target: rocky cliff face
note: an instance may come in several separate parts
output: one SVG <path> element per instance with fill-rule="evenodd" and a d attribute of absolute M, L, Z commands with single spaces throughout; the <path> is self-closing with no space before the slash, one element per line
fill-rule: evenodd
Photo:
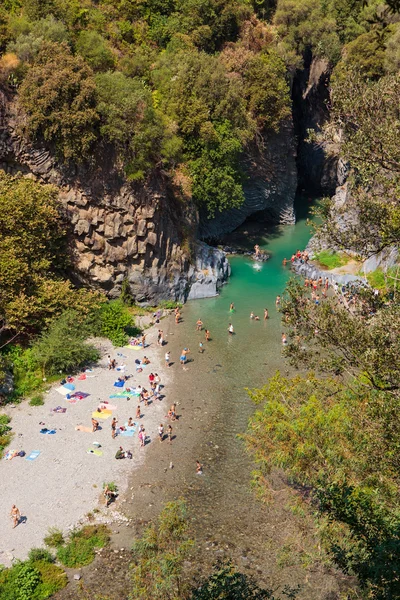
<path fill-rule="evenodd" d="M 195 258 L 196 247 L 188 241 L 196 226 L 196 211 L 179 200 L 174 193 L 170 180 L 159 172 L 143 185 L 126 182 L 113 167 L 112 157 L 103 157 L 101 165 L 69 168 L 60 165 L 49 150 L 28 145 L 18 134 L 15 105 L 0 91 L 0 167 L 10 174 L 18 174 L 56 185 L 59 189 L 59 197 L 70 225 L 70 240 L 74 263 L 74 275 L 79 281 L 100 287 L 111 297 L 119 296 L 124 278 L 129 282 L 133 296 L 137 302 L 167 299 L 186 300 L 194 284 L 196 296 L 214 295 L 230 273 L 226 256 L 211 248 L 201 248 Z"/>
<path fill-rule="evenodd" d="M 199 231 L 199 238 L 207 240 L 217 240 L 225 234 L 231 232 L 242 224 L 250 215 L 256 215 L 259 220 L 264 222 L 289 224 L 294 223 L 295 217 L 293 205 L 297 186 L 297 177 L 295 144 L 292 120 L 284 124 L 278 133 L 272 132 L 267 133 L 259 146 L 254 145 L 244 159 L 243 163 L 246 179 L 244 186 L 245 201 L 241 208 L 225 211 L 209 221 L 203 215 L 200 220 Z"/>
<path fill-rule="evenodd" d="M 305 68 L 297 72 L 294 78 L 292 87 L 293 115 L 295 127 L 295 133 L 298 140 L 297 157 L 297 167 L 299 175 L 299 188 L 316 195 L 331 195 L 335 193 L 335 189 L 338 184 L 338 156 L 335 148 L 329 148 L 325 145 L 307 142 L 308 129 L 318 132 L 328 117 L 329 88 L 330 68 L 327 60 L 310 57 L 305 57 Z"/>

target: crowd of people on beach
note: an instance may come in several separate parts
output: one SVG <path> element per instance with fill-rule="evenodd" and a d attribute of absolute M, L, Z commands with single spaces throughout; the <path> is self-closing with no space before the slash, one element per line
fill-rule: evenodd
<path fill-rule="evenodd" d="M 138 401 L 134 418 L 130 416 L 125 423 L 120 423 L 117 417 L 113 416 L 110 423 L 110 433 L 113 440 L 118 438 L 124 431 L 137 429 L 137 434 L 140 448 L 145 447 L 149 440 L 144 424 L 140 422 L 144 415 L 144 411 L 152 404 L 165 398 L 160 376 L 153 370 L 148 376 L 148 385 L 132 384 L 133 376 L 125 373 L 126 366 L 123 362 L 119 364 L 120 358 L 127 358 L 120 354 L 117 359 L 108 354 L 106 361 L 106 368 L 110 371 L 119 373 L 114 385 L 123 389 L 125 398 L 128 403 L 134 396 Z M 358 297 L 356 287 L 349 285 L 343 285 L 330 281 L 328 277 L 313 278 L 305 277 L 304 286 L 310 294 L 308 301 L 318 306 L 323 299 L 327 297 L 330 289 L 338 296 L 339 301 L 350 307 L 356 303 Z M 170 445 L 174 441 L 173 423 L 179 418 L 177 414 L 177 405 L 174 401 L 170 406 L 165 417 L 168 423 L 161 422 L 156 430 L 160 444 L 167 440 Z M 199 333 L 204 332 L 204 336 L 198 343 L 198 352 L 203 354 L 207 345 L 212 341 L 210 331 L 199 317 L 195 324 L 195 331 Z M 84 429 L 93 433 L 101 431 L 99 418 L 104 418 L 102 413 L 108 410 L 108 400 L 99 404 L 91 419 L 91 428 Z M 129 339 L 128 345 L 144 351 L 147 346 L 146 334 Z M 295 262 L 308 263 L 309 259 L 308 251 L 297 250 L 290 259 L 290 265 Z M 134 456 L 131 448 L 125 449 L 119 445 L 115 454 L 115 460 L 130 459 Z M 179 364 L 184 368 L 190 360 L 189 356 L 191 352 L 189 347 L 184 347 L 181 351 L 179 358 Z M 145 354 L 142 359 L 135 359 L 136 374 L 142 372 L 144 366 L 151 364 L 149 358 Z M 10 514 L 15 528 L 21 521 L 21 514 L 18 508 L 13 504 Z M 162 348 L 166 344 L 163 330 L 158 327 L 156 342 L 157 346 Z M 182 307 L 177 307 L 174 312 L 174 320 L 176 325 L 182 322 Z M 168 349 L 164 355 L 165 365 L 168 369 L 174 364 L 171 360 L 171 353 Z M 104 494 L 108 506 L 115 497 L 115 493 L 111 490 L 106 490 Z M 195 471 L 198 475 L 203 475 L 203 465 L 197 459 Z M 260 316 L 251 311 L 249 317 L 251 321 L 261 321 Z M 233 336 L 235 331 L 231 321 L 227 329 L 229 336 Z M 281 340 L 283 346 L 288 344 L 287 335 L 282 331 Z M 236 311 L 235 304 L 231 302 L 228 310 L 232 316 Z M 280 310 L 281 296 L 277 295 L 275 303 L 276 309 Z M 264 308 L 263 321 L 269 320 L 269 313 L 268 308 Z M 153 315 L 156 319 L 156 324 L 160 323 L 161 313 L 157 312 Z M 68 377 L 60 383 L 67 383 L 73 381 L 73 377 Z M 289 261 L 285 258 L 282 263 L 285 268 Z M 256 254 L 261 250 L 256 245 L 255 250 Z"/>

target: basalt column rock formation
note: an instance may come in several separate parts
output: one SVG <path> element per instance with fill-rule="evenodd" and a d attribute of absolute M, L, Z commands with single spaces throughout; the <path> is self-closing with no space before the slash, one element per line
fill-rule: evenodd
<path fill-rule="evenodd" d="M 211 248 L 198 247 L 192 240 L 196 225 L 196 210 L 183 202 L 175 195 L 168 177 L 160 172 L 153 175 L 145 184 L 131 183 L 122 178 L 113 166 L 113 157 L 103 152 L 95 166 L 87 167 L 80 166 L 66 167 L 58 163 L 51 150 L 30 146 L 17 133 L 18 119 L 14 105 L 0 91 L 0 168 L 11 174 L 26 176 L 58 186 L 60 199 L 69 224 L 74 270 L 73 276 L 77 281 L 103 288 L 111 298 L 119 296 L 124 279 L 129 282 L 133 297 L 138 302 L 155 302 L 163 299 L 186 300 L 194 283 L 194 297 L 214 296 L 229 274 L 229 264 L 224 254 Z"/>

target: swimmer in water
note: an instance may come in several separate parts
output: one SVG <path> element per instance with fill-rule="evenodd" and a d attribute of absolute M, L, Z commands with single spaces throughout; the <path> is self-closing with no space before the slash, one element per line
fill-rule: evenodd
<path fill-rule="evenodd" d="M 282 262 L 283 266 L 286 266 L 287 264 L 287 260 L 285 257 Z"/>
<path fill-rule="evenodd" d="M 267 320 L 269 317 L 268 309 L 266 307 L 264 310 L 264 320 Z"/>
<path fill-rule="evenodd" d="M 228 329 L 229 334 L 232 335 L 234 334 L 234 329 L 232 324 L 230 322 Z"/>
<path fill-rule="evenodd" d="M 257 316 L 255 316 L 254 319 L 255 321 L 259 321 L 261 319 Z"/>
<path fill-rule="evenodd" d="M 281 340 L 282 340 L 282 344 L 285 345 L 287 344 L 287 339 L 285 333 L 282 333 Z"/>
<path fill-rule="evenodd" d="M 200 318 L 199 318 L 196 323 L 196 331 L 201 331 L 203 326 L 203 323 Z"/>
<path fill-rule="evenodd" d="M 280 304 L 281 298 L 279 294 L 276 299 L 276 306 L 278 306 Z"/>
<path fill-rule="evenodd" d="M 235 309 L 233 301 L 230 305 L 230 311 L 234 311 Z"/>
<path fill-rule="evenodd" d="M 208 329 L 206 329 L 205 334 L 205 338 L 208 343 L 210 340 L 210 333 Z"/>
<path fill-rule="evenodd" d="M 250 314 L 250 319 L 254 319 L 255 317 L 254 313 L 252 311 Z"/>

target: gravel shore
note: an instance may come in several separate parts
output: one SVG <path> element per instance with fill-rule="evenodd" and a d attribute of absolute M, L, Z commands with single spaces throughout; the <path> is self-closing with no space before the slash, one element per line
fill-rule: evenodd
<path fill-rule="evenodd" d="M 103 519 L 107 511 L 102 494 L 103 482 L 115 481 L 121 494 L 126 490 L 128 475 L 138 467 L 145 468 L 144 462 L 147 450 L 157 439 L 157 429 L 168 409 L 168 385 L 171 374 L 164 366 L 164 350 L 156 346 L 157 326 L 146 330 L 146 350 L 116 349 L 106 340 L 96 340 L 103 357 L 83 381 L 74 379 L 76 390 L 90 394 L 87 398 L 71 403 L 53 387 L 45 395 L 44 406 L 30 407 L 26 401 L 14 407 L 7 407 L 6 411 L 12 419 L 11 424 L 14 436 L 9 448 L 17 451 L 24 450 L 27 456 L 34 450 L 40 451 L 38 458 L 31 462 L 21 457 L 0 461 L 0 476 L 2 483 L 0 518 L 0 563 L 10 567 L 13 558 L 24 559 L 31 548 L 43 546 L 43 539 L 50 527 L 57 527 L 65 532 L 86 520 L 86 515 L 96 507 L 100 509 L 99 517 Z M 101 431 L 76 431 L 75 426 L 81 425 L 91 428 L 91 413 L 96 410 L 100 402 L 105 400 L 116 407 L 111 414 L 117 417 L 119 425 L 123 425 L 131 416 L 136 423 L 135 414 L 139 399 L 132 397 L 129 401 L 125 398 L 110 399 L 109 396 L 122 390 L 112 385 L 121 373 L 107 368 L 107 354 L 117 360 L 118 365 L 126 364 L 124 374 L 131 375 L 128 385 L 141 385 L 149 389 L 148 377 L 151 372 L 157 372 L 161 378 L 163 399 L 154 401 L 147 408 L 141 403 L 141 421 L 148 436 L 146 447 L 140 449 L 137 428 L 132 438 L 118 435 L 113 440 L 111 434 L 111 417 L 106 420 L 99 419 Z M 14 530 L 9 515 L 13 503 L 17 506 L 25 519 Z M 133 459 L 115 460 L 115 454 L 119 446 L 132 451 Z M 151 361 L 140 374 L 135 372 L 135 359 L 142 359 L 145 354 Z M 99 442 L 102 456 L 88 453 L 88 449 L 96 449 L 92 442 Z M 52 435 L 39 433 L 43 427 L 57 431 Z M 64 414 L 51 412 L 58 406 L 68 408 Z"/>

